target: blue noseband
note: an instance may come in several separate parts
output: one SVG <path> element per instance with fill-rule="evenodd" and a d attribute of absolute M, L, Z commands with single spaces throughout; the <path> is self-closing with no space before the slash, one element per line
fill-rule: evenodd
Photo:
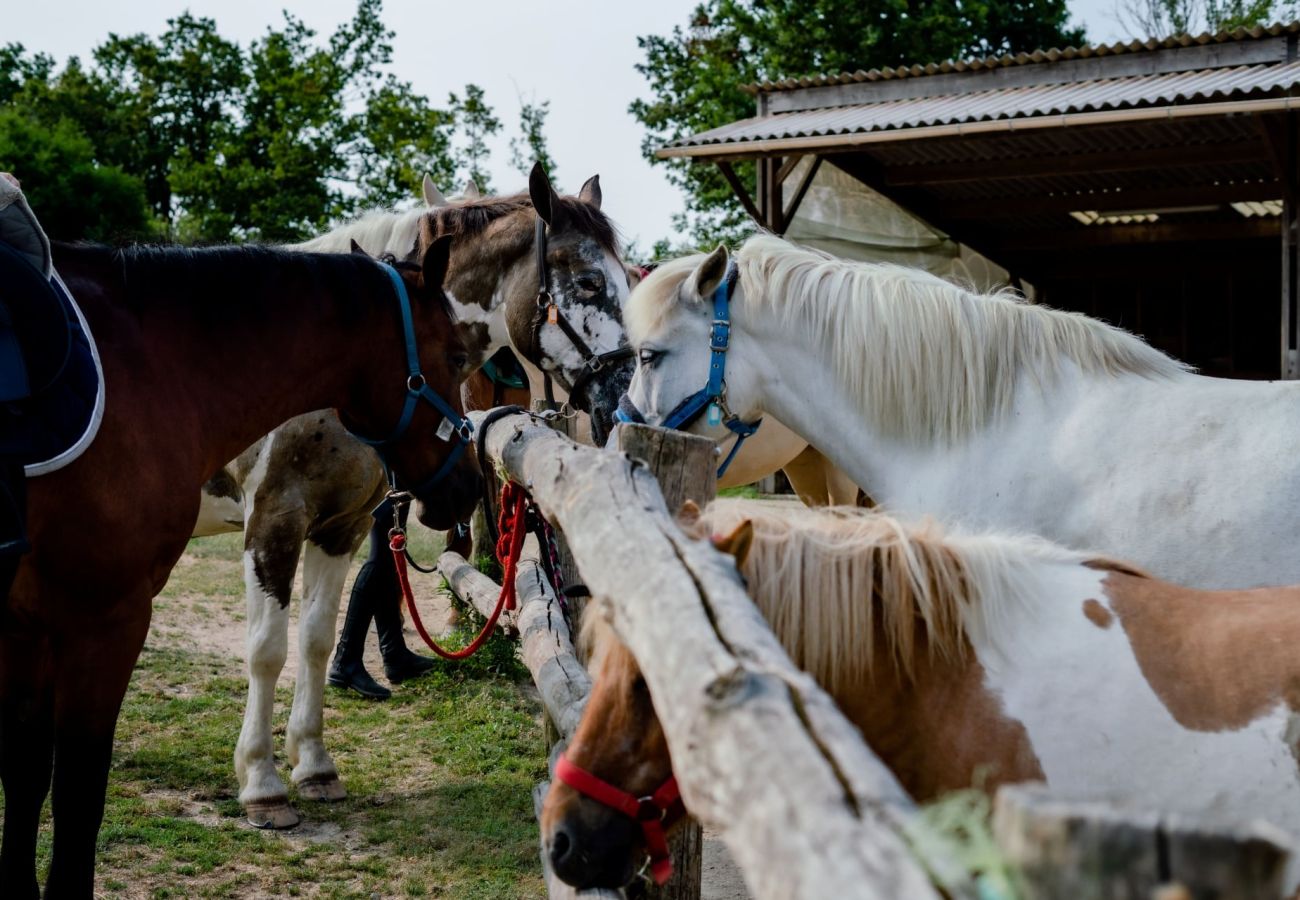
<path fill-rule="evenodd" d="M 747 424 L 731 412 L 727 404 L 727 390 L 725 378 L 726 356 L 730 341 L 731 325 L 729 310 L 730 298 L 739 273 L 733 262 L 724 280 L 713 293 L 713 319 L 710 332 L 710 366 L 706 387 L 686 397 L 670 412 L 663 422 L 664 427 L 682 430 L 688 428 L 704 413 L 709 426 L 723 425 L 737 436 L 737 440 L 718 470 L 718 478 L 723 476 L 745 440 L 757 432 L 762 419 Z M 644 422 L 644 418 L 625 394 L 615 414 L 616 420 L 624 422 Z"/>
<path fill-rule="evenodd" d="M 412 493 L 420 494 L 432 488 L 448 475 L 473 439 L 473 425 L 453 409 L 451 405 L 428 385 L 421 371 L 409 296 L 404 282 L 395 268 L 385 265 L 385 270 L 392 281 L 400 310 L 407 361 L 406 397 L 398 422 L 391 434 L 381 439 L 370 439 L 348 429 L 352 436 L 377 450 L 386 468 L 391 470 L 387 458 L 387 450 L 403 437 L 409 427 L 418 404 L 422 399 L 445 417 L 437 432 L 437 436 L 445 441 L 454 439 L 454 445 L 441 466 L 429 479 L 412 489 Z"/>

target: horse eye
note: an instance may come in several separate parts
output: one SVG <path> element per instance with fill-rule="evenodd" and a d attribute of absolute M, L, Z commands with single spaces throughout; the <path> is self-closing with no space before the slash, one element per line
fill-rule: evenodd
<path fill-rule="evenodd" d="M 469 358 L 467 353 L 460 353 L 452 356 L 452 362 L 457 370 L 462 371 L 468 367 L 469 363 Z"/>
<path fill-rule="evenodd" d="M 579 275 L 576 279 L 577 286 L 582 290 L 587 292 L 594 293 L 603 290 L 604 284 L 604 278 L 602 274 L 598 272 L 591 272 Z"/>
<path fill-rule="evenodd" d="M 659 351 L 648 348 L 643 348 L 638 355 L 638 360 L 640 364 L 646 367 L 650 367 L 654 365 L 663 354 Z"/>

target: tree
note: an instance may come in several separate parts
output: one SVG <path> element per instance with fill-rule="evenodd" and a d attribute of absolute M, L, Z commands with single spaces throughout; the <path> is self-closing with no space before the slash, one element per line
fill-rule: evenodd
<path fill-rule="evenodd" d="M 715 166 L 656 160 L 653 152 L 666 143 L 755 114 L 753 98 L 741 89 L 746 84 L 795 76 L 867 69 L 1080 44 L 1084 37 L 1082 29 L 1068 27 L 1065 0 L 925 0 L 921 3 L 899 0 L 705 0 L 694 10 L 688 27 L 675 27 L 670 34 L 642 36 L 637 41 L 646 58 L 635 67 L 649 82 L 652 98 L 631 103 L 630 112 L 647 128 L 641 150 L 650 161 L 669 167 L 669 180 L 686 192 L 686 209 L 674 222 L 702 245 L 722 240 L 734 241 L 753 227 Z M 736 165 L 737 173 L 753 186 L 754 166 Z"/>
<path fill-rule="evenodd" d="M 544 131 L 545 123 L 550 111 L 550 100 L 545 100 L 538 103 L 533 100 L 526 100 L 520 93 L 520 136 L 510 140 L 511 165 L 527 177 L 536 161 L 541 163 L 554 183 L 557 167 L 549 152 Z"/>
<path fill-rule="evenodd" d="M 143 188 L 159 232 L 170 237 L 214 241 L 301 238 L 361 208 L 416 197 L 425 170 L 449 180 L 455 168 L 451 155 L 452 113 L 434 108 L 408 84 L 382 72 L 392 58 L 391 33 L 380 20 L 381 0 L 359 0 L 356 15 L 323 41 L 300 21 L 286 13 L 283 27 L 270 29 L 245 49 L 221 37 L 213 20 L 183 15 L 170 21 L 161 37 L 112 35 L 94 51 L 88 66 L 74 58 L 59 72 L 48 56 L 29 54 L 19 45 L 0 46 L 0 111 L 18 111 L 22 118 L 5 118 L 8 127 L 40 128 L 80 154 L 89 141 L 91 167 L 104 169 L 103 180 L 122 174 Z M 21 155 L 0 155 L 0 162 L 26 175 L 34 164 Z M 134 233 L 139 223 L 130 215 L 117 227 L 100 229 L 107 234 Z M 60 171 L 40 168 L 40 179 L 62 179 Z"/>
<path fill-rule="evenodd" d="M 462 98 L 453 93 L 448 100 L 458 129 L 464 136 L 458 162 L 466 177 L 474 181 L 485 194 L 493 193 L 485 165 L 490 153 L 486 142 L 488 137 L 497 134 L 501 128 L 501 124 L 494 114 L 493 108 L 485 103 L 483 88 L 473 84 L 466 84 Z"/>
<path fill-rule="evenodd" d="M 1119 20 L 1135 38 L 1164 38 L 1179 34 L 1196 34 L 1204 31 L 1215 32 L 1240 28 L 1249 28 L 1274 21 L 1289 21 L 1295 19 L 1300 5 L 1294 0 L 1127 0 L 1118 11 Z"/>

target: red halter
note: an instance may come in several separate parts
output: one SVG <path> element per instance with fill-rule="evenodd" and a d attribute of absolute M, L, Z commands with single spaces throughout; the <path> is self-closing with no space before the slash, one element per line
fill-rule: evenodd
<path fill-rule="evenodd" d="M 671 808 L 679 802 L 680 794 L 675 777 L 670 777 L 652 795 L 639 798 L 611 785 L 570 762 L 566 755 L 561 755 L 555 764 L 555 777 L 580 793 L 635 820 L 641 825 L 651 862 L 651 874 L 656 884 L 661 885 L 667 881 L 673 869 L 667 845 L 664 823 Z"/>

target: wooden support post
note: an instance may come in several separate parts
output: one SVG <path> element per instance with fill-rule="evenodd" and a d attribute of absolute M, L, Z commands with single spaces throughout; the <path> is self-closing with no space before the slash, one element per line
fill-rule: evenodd
<path fill-rule="evenodd" d="M 1045 784 L 1005 786 L 998 791 L 993 821 L 996 840 L 1011 868 L 1017 872 L 1022 900 L 1150 900 L 1162 886 L 1169 896 L 1242 900 L 1276 900 L 1281 897 L 1289 855 L 1289 840 L 1283 832 L 1267 824 L 1226 826 L 1221 823 L 1123 810 L 1103 802 L 1067 801 L 1053 798 Z"/>
<path fill-rule="evenodd" d="M 1280 176 L 1283 199 L 1283 207 L 1281 227 L 1282 271 L 1281 283 L 1282 287 L 1280 319 L 1280 378 L 1293 379 L 1300 377 L 1300 313 L 1297 304 L 1297 295 L 1300 290 L 1300 208 L 1297 203 L 1297 183 L 1300 179 L 1298 164 L 1300 138 L 1297 134 L 1297 117 L 1288 112 L 1284 119 L 1283 164 Z"/>
<path fill-rule="evenodd" d="M 702 508 L 717 494 L 717 446 L 712 440 L 695 435 L 635 424 L 622 424 L 616 430 L 616 447 L 633 459 L 644 462 L 658 482 L 669 511 L 675 513 L 689 498 Z M 691 818 L 675 831 L 671 847 L 673 858 L 673 875 L 662 888 L 642 881 L 640 891 L 634 886 L 628 890 L 630 897 L 657 898 L 661 900 L 697 900 L 701 895 L 703 840 L 702 827 Z"/>

